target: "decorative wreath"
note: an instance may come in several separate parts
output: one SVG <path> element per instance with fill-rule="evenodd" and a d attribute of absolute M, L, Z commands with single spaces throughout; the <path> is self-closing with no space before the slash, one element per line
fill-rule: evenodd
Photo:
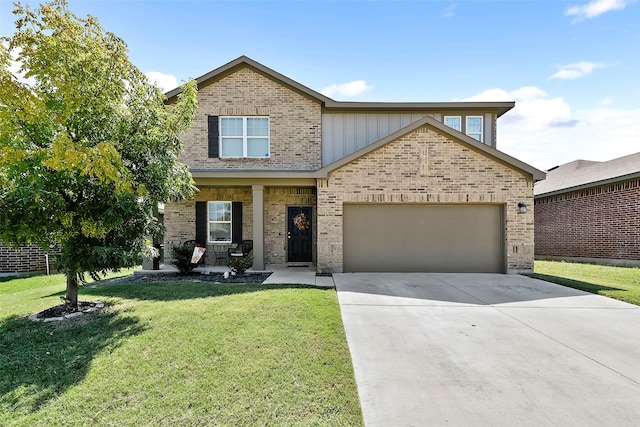
<path fill-rule="evenodd" d="M 293 217 L 293 222 L 296 227 L 300 230 L 305 230 L 309 228 L 309 221 L 307 217 L 306 217 L 304 213 L 300 213 Z"/>

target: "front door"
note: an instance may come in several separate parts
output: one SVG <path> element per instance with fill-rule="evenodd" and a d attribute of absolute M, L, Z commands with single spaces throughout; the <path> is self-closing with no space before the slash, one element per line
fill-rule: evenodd
<path fill-rule="evenodd" d="M 287 209 L 287 238 L 288 242 L 287 247 L 287 262 L 312 262 L 312 207 L 295 207 L 289 206 Z"/>

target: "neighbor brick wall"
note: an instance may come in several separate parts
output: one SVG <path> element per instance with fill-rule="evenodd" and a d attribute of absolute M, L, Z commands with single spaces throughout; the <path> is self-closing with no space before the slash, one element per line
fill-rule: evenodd
<path fill-rule="evenodd" d="M 535 202 L 535 256 L 598 258 L 616 260 L 640 260 L 640 179 L 635 179 L 618 183 L 546 197 L 537 198 Z"/>
<path fill-rule="evenodd" d="M 46 264 L 45 251 L 33 244 L 28 244 L 16 249 L 9 247 L 0 245 L 0 273 L 47 273 Z M 49 260 L 50 267 L 52 268 L 55 257 L 52 255 Z"/>
<path fill-rule="evenodd" d="M 506 267 L 509 272 L 529 271 L 533 270 L 534 250 L 534 229 L 533 208 L 525 214 L 518 214 L 518 202 L 524 202 L 532 208 L 533 202 L 533 183 L 531 178 L 465 146 L 433 131 L 425 126 L 358 159 L 332 172 L 327 180 L 318 180 L 317 197 L 317 248 L 318 270 L 323 271 L 341 271 L 343 259 L 343 203 L 491 203 L 505 206 L 505 235 Z"/>
<path fill-rule="evenodd" d="M 320 167 L 321 159 L 321 105 L 319 101 L 312 99 L 278 83 L 249 67 L 247 66 L 198 89 L 198 108 L 192 127 L 183 135 L 183 153 L 179 159 L 193 169 L 232 169 L 313 170 Z M 208 134 L 207 115 L 230 116 L 268 116 L 270 120 L 270 159 L 221 159 L 208 157 Z"/>

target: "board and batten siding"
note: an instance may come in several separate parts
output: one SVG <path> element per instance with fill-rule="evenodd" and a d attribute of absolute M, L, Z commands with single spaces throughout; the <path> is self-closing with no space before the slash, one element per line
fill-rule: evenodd
<path fill-rule="evenodd" d="M 361 113 L 339 112 L 333 113 L 324 112 L 322 116 L 322 167 L 329 164 L 361 149 L 427 116 L 442 122 L 444 115 L 465 117 L 470 116 L 483 116 L 483 142 L 495 148 L 495 114 L 491 113 L 465 112 L 430 113 L 422 112 L 398 113 Z"/>

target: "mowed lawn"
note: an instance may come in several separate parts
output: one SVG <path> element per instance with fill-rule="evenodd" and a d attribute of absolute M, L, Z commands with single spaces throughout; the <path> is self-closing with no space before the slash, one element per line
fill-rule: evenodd
<path fill-rule="evenodd" d="M 534 277 L 571 287 L 625 301 L 640 306 L 640 268 L 620 267 L 590 264 L 548 261 L 535 261 Z"/>
<path fill-rule="evenodd" d="M 103 300 L 108 305 L 100 313 L 60 322 L 32 322 L 25 318 L 30 314 L 58 304 L 64 289 L 64 278 L 60 275 L 0 281 L 0 426 L 220 426 L 362 426 L 362 419 L 351 362 L 335 290 L 300 286 L 224 285 L 207 282 L 180 281 L 151 283 L 91 284 L 80 287 L 80 300 Z"/>

